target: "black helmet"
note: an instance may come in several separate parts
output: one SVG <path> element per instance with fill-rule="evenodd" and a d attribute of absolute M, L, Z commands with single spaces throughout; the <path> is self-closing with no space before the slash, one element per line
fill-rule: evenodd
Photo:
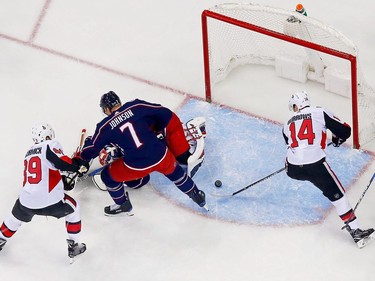
<path fill-rule="evenodd" d="M 111 91 L 110 91 L 107 93 L 103 94 L 100 100 L 100 106 L 104 112 L 107 107 L 110 110 L 117 105 L 121 105 L 121 101 L 117 94 L 115 92 Z"/>

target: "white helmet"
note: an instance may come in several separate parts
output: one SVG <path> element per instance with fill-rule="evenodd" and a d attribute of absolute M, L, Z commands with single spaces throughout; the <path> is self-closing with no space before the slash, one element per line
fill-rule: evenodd
<path fill-rule="evenodd" d="M 293 111 L 293 106 L 296 105 L 298 109 L 299 110 L 300 110 L 305 107 L 310 106 L 310 101 L 308 95 L 305 91 L 300 91 L 302 92 L 299 92 L 292 94 L 291 98 L 289 101 L 289 110 L 292 111 Z"/>
<path fill-rule="evenodd" d="M 51 140 L 55 138 L 55 134 L 54 131 L 50 125 L 46 123 L 40 123 L 38 124 L 37 124 L 32 127 L 31 134 L 33 140 L 36 144 L 44 141 L 48 138 L 47 137 Z"/>

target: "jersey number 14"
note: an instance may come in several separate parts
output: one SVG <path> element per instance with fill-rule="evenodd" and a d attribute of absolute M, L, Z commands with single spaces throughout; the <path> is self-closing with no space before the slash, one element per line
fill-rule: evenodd
<path fill-rule="evenodd" d="M 299 146 L 298 141 L 301 140 L 307 140 L 309 145 L 313 144 L 315 137 L 315 133 L 313 132 L 312 119 L 303 119 L 303 120 L 299 128 L 297 127 L 295 122 L 292 122 L 289 126 L 292 142 L 290 146 L 293 148 Z M 298 134 L 297 132 L 298 129 Z"/>

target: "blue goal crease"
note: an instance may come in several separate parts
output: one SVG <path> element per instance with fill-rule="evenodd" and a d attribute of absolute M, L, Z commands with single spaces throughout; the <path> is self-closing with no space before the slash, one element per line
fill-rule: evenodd
<path fill-rule="evenodd" d="M 331 204 L 321 193 L 318 189 L 308 182 L 295 181 L 289 178 L 282 172 L 234 196 L 227 198 L 220 198 L 214 197 L 210 194 L 230 194 L 278 170 L 284 166 L 286 147 L 281 133 L 282 125 L 227 108 L 194 99 L 190 99 L 178 112 L 180 119 L 184 122 L 198 116 L 205 116 L 207 134 L 205 148 L 205 160 L 194 178 L 198 188 L 205 191 L 209 212 L 201 211 L 203 215 L 216 219 L 231 222 L 260 225 L 279 226 L 285 226 L 312 224 L 318 223 L 324 220 L 331 208 Z M 339 148 L 327 147 L 327 161 L 342 183 L 347 189 L 360 175 L 374 157 L 368 153 L 343 146 Z M 164 196 L 187 208 L 196 211 L 202 209 L 174 186 L 167 178 L 160 174 L 154 172 L 151 176 L 151 182 L 158 192 Z M 219 189 L 213 183 L 218 179 L 222 180 L 222 185 Z"/>

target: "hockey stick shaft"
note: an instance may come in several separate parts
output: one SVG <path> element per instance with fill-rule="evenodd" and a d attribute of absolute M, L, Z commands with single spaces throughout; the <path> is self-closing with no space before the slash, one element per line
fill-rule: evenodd
<path fill-rule="evenodd" d="M 101 172 L 107 165 L 100 167 L 94 170 L 89 173 L 88 172 L 88 177 L 91 177 Z"/>
<path fill-rule="evenodd" d="M 231 194 L 231 196 L 233 196 L 248 189 L 249 188 L 265 180 L 270 178 L 279 173 L 285 170 L 287 168 L 285 167 L 282 168 L 260 179 L 254 182 L 239 190 Z"/>
<path fill-rule="evenodd" d="M 107 165 L 100 167 L 86 174 L 81 178 L 80 177 L 80 181 L 86 180 L 87 178 L 92 177 L 95 175 L 100 173 Z"/>
<path fill-rule="evenodd" d="M 73 157 L 79 156 L 79 155 L 82 150 L 84 144 L 86 132 L 86 129 L 82 129 L 81 132 L 79 144 L 76 149 L 76 150 L 73 155 Z M 76 184 L 78 177 L 78 173 L 77 173 L 73 176 L 72 181 L 74 181 L 74 185 Z"/>
<path fill-rule="evenodd" d="M 230 194 L 223 195 L 217 194 L 212 194 L 212 196 L 217 197 L 225 198 L 226 197 L 231 197 L 236 195 L 261 182 L 285 170 L 287 168 L 285 167 L 282 168 L 258 180 L 252 183 L 237 191 Z"/>
<path fill-rule="evenodd" d="M 227 195 L 223 195 L 213 194 L 213 196 L 218 197 L 230 197 L 235 195 L 246 190 L 251 187 L 273 176 L 287 169 L 284 167 L 280 169 L 260 179 L 255 182 L 254 182 L 243 188 L 231 194 Z M 331 141 L 330 143 L 328 143 L 327 147 L 333 144 Z"/>
<path fill-rule="evenodd" d="M 79 144 L 75 152 L 74 156 L 80 155 L 79 154 L 82 150 L 84 144 L 86 132 L 86 129 L 82 129 L 81 133 L 80 140 Z"/>
<path fill-rule="evenodd" d="M 375 177 L 375 173 L 374 173 L 371 178 L 368 184 L 362 194 L 355 206 L 353 210 L 353 214 L 364 197 L 369 188 L 373 181 Z"/>
<path fill-rule="evenodd" d="M 375 177 L 375 173 L 374 173 L 371 178 L 368 184 L 365 189 L 361 195 L 354 208 L 353 209 L 352 213 L 348 220 L 346 221 L 344 227 L 343 225 L 342 229 L 346 228 L 351 219 L 355 216 L 355 212 L 357 209 L 359 205 L 363 199 L 366 193 L 370 187 Z"/>

